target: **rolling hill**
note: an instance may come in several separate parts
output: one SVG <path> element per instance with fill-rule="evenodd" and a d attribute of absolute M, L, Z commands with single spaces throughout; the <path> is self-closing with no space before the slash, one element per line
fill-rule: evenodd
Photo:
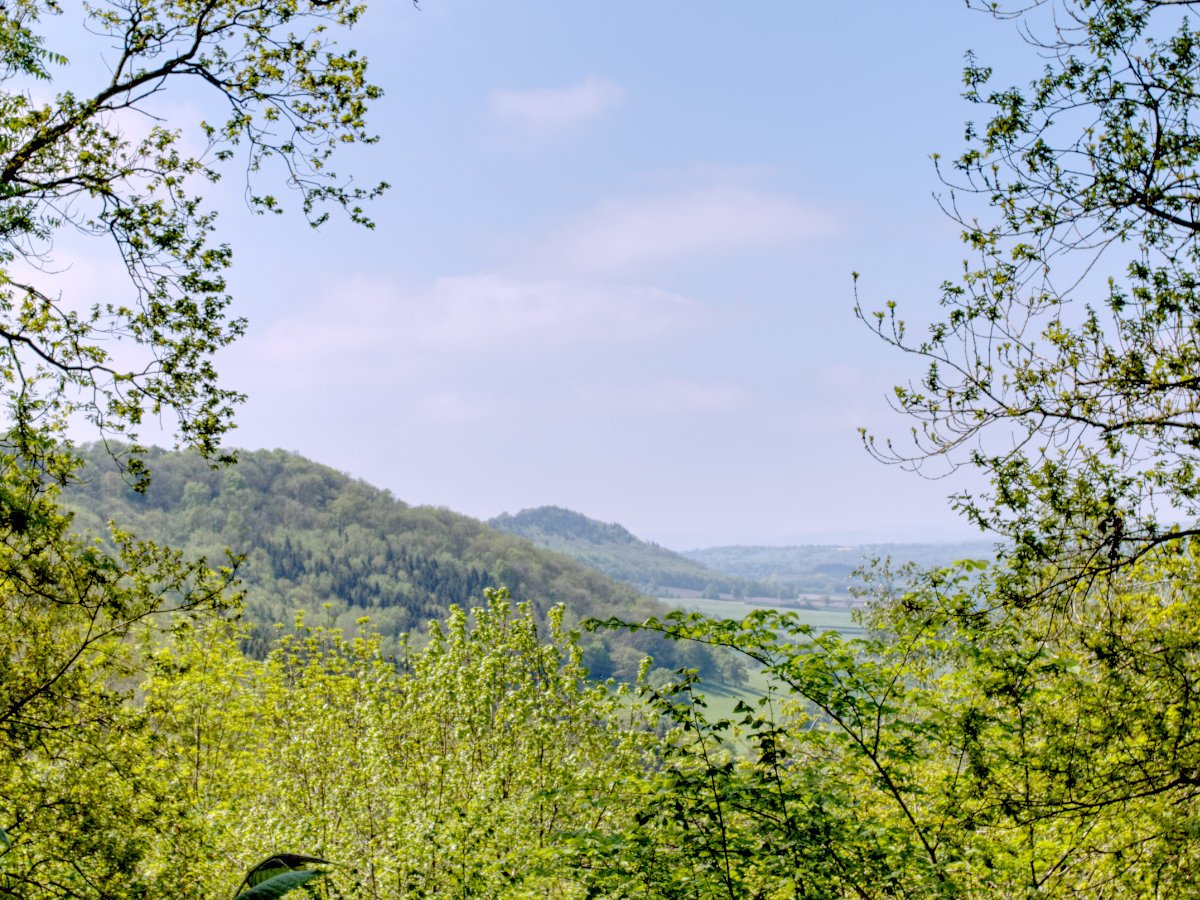
<path fill-rule="evenodd" d="M 541 547 L 564 554 L 615 579 L 651 595 L 668 596 L 680 591 L 700 593 L 715 597 L 719 594 L 734 597 L 777 596 L 778 587 L 772 589 L 752 580 L 714 570 L 704 564 L 650 542 L 640 540 L 619 524 L 601 522 L 576 512 L 553 505 L 524 510 L 512 515 L 506 513 L 487 521 L 489 526 L 524 538 Z"/>
<path fill-rule="evenodd" d="M 555 603 L 565 604 L 569 621 L 616 615 L 635 622 L 667 611 L 659 602 L 566 557 L 447 509 L 409 506 L 386 491 L 281 450 L 240 452 L 238 465 L 214 470 L 195 454 L 152 450 L 146 459 L 154 478 L 146 493 L 133 491 L 100 445 L 82 449 L 87 462 L 79 483 L 68 488 L 65 498 L 75 515 L 75 529 L 103 536 L 109 519 L 140 537 L 167 544 L 218 563 L 224 560 L 226 547 L 242 557 L 238 570 L 246 594 L 245 616 L 259 627 L 251 651 L 263 652 L 273 638 L 276 624 L 289 625 L 302 610 L 310 623 L 338 625 L 351 634 L 363 615 L 396 647 L 401 634 L 421 631 L 430 619 L 443 617 L 449 604 L 478 605 L 484 588 L 504 586 L 542 612 Z M 587 662 L 597 677 L 631 678 L 642 656 L 651 651 L 660 666 L 698 665 L 708 657 L 703 647 L 666 642 L 650 633 L 611 632 L 584 636 Z"/>
<path fill-rule="evenodd" d="M 873 559 L 889 558 L 895 563 L 912 563 L 921 567 L 944 566 L 961 559 L 989 559 L 995 556 L 994 544 L 990 540 L 940 543 L 896 543 L 852 545 L 805 545 L 781 547 L 765 546 L 727 546 L 687 551 L 682 555 L 691 560 L 723 573 L 764 583 L 775 589 L 782 587 L 801 595 L 847 595 L 855 580 L 854 572 Z"/>

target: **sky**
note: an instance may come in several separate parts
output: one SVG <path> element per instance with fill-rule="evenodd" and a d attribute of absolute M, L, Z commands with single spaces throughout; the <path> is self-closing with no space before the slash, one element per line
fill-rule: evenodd
<path fill-rule="evenodd" d="M 854 271 L 863 305 L 874 310 L 892 299 L 913 323 L 935 316 L 939 284 L 960 272 L 965 250 L 934 197 L 944 192 L 930 154 L 955 155 L 973 110 L 961 97 L 965 50 L 1027 82 L 1041 65 L 1013 28 L 954 2 L 862 1 L 855 3 L 520 0 L 373 2 L 361 26 L 342 42 L 361 48 L 385 94 L 370 116 L 381 142 L 349 152 L 337 166 L 365 185 L 384 178 L 393 186 L 371 209 L 373 232 L 337 220 L 314 232 L 298 216 L 263 219 L 249 214 L 237 185 L 227 183 L 210 197 L 236 255 L 231 285 L 249 334 L 218 359 L 227 384 L 248 394 L 232 445 L 291 450 L 382 487 L 409 503 L 438 505 L 481 518 L 546 504 L 568 507 L 674 549 L 722 545 L 946 540 L 976 536 L 946 503 L 948 493 L 978 486 L 969 473 L 934 481 L 878 463 L 863 450 L 858 429 L 903 440 L 911 425 L 887 404 L 890 387 L 921 372 L 915 361 L 889 349 L 854 318 Z"/>

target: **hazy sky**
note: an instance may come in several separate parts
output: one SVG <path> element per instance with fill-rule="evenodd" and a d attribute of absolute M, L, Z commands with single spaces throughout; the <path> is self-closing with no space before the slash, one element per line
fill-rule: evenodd
<path fill-rule="evenodd" d="M 943 499 L 966 481 L 928 481 L 875 462 L 861 449 L 857 427 L 902 438 L 910 425 L 887 407 L 888 386 L 918 371 L 871 336 L 852 314 L 854 270 L 866 307 L 895 299 L 914 321 L 930 316 L 942 281 L 958 273 L 965 251 L 932 197 L 940 187 L 929 155 L 955 155 L 972 109 L 961 99 L 962 54 L 971 47 L 1024 82 L 1041 67 L 1010 25 L 967 10 L 961 2 L 739 3 L 677 0 L 425 0 L 419 10 L 400 0 L 374 3 L 356 37 L 386 95 L 373 114 L 381 143 L 352 153 L 338 166 L 364 182 L 385 178 L 393 188 L 371 211 L 379 227 L 369 233 L 340 222 L 314 233 L 298 220 L 254 219 L 232 183 L 212 198 L 237 255 L 233 283 L 250 335 L 220 360 L 230 383 L 249 394 L 233 444 L 290 449 L 386 488 L 407 502 L 437 504 L 481 518 L 546 503 L 567 506 L 678 550 L 714 544 L 934 539 L 972 535 Z"/>

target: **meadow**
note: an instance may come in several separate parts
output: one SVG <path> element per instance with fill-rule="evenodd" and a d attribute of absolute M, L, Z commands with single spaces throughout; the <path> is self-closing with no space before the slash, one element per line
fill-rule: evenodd
<path fill-rule="evenodd" d="M 755 600 L 720 600 L 700 598 L 659 597 L 660 601 L 674 608 L 703 613 L 709 617 L 742 619 L 758 609 L 772 609 L 796 613 L 801 623 L 810 625 L 819 633 L 835 631 L 847 638 L 861 637 L 864 633 L 863 627 L 853 620 L 851 607 L 812 609 Z M 701 673 L 700 689 L 704 696 L 708 717 L 711 722 L 723 718 L 735 719 L 734 710 L 739 700 L 753 704 L 767 693 L 768 680 L 758 668 L 748 668 L 745 681 L 740 684 L 733 684 L 717 675 Z"/>

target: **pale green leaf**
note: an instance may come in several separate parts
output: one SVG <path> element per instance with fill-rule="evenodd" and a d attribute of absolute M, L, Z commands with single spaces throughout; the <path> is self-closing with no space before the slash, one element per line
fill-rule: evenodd
<path fill-rule="evenodd" d="M 237 895 L 236 900 L 274 900 L 305 884 L 309 881 L 324 875 L 324 871 L 302 870 L 295 870 L 276 875 Z"/>

